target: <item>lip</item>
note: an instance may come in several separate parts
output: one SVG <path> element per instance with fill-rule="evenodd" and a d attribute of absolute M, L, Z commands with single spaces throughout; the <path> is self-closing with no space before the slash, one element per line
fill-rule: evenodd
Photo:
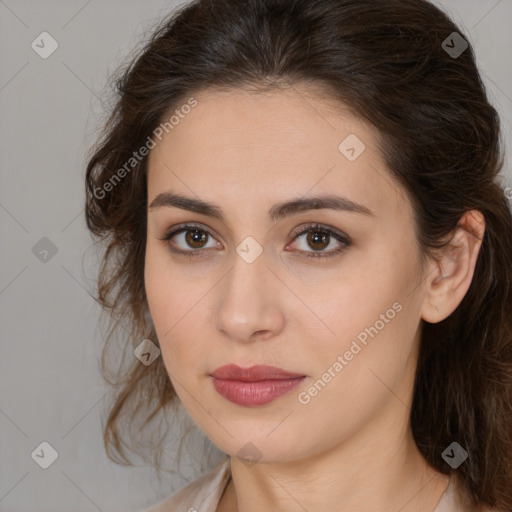
<path fill-rule="evenodd" d="M 302 374 L 290 372 L 277 367 L 265 365 L 257 365 L 245 368 L 239 366 L 234 364 L 229 364 L 217 368 L 211 374 L 214 378 L 226 380 L 235 380 L 247 382 L 254 382 L 270 380 L 278 380 L 291 379 L 306 376 Z"/>
<path fill-rule="evenodd" d="M 248 407 L 253 407 L 266 404 L 289 392 L 303 381 L 306 375 L 294 373 L 276 367 L 264 365 L 258 365 L 247 368 L 243 368 L 232 364 L 218 367 L 211 375 L 214 388 L 220 395 L 235 404 Z"/>

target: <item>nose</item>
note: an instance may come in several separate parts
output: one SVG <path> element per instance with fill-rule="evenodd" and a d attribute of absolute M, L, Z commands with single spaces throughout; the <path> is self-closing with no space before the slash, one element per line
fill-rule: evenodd
<path fill-rule="evenodd" d="M 268 267 L 263 253 L 255 261 L 249 263 L 239 256 L 235 256 L 233 267 L 228 273 L 223 281 L 223 286 L 217 289 L 218 297 L 214 312 L 214 325 L 216 329 L 229 339 L 236 342 L 247 342 L 257 340 L 266 340 L 278 335 L 284 327 L 285 315 L 283 311 L 285 287 Z"/>

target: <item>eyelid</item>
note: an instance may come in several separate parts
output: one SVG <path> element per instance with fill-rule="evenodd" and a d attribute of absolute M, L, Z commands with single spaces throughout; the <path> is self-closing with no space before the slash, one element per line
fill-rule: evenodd
<path fill-rule="evenodd" d="M 164 241 L 168 240 L 173 236 L 179 232 L 182 232 L 187 230 L 191 230 L 195 228 L 206 232 L 211 235 L 215 235 L 215 238 L 220 238 L 215 231 L 203 224 L 194 222 L 186 222 L 184 223 L 178 224 L 169 228 L 161 238 L 157 237 L 160 240 Z"/>
<path fill-rule="evenodd" d="M 289 235 L 293 240 L 299 236 L 313 230 L 324 231 L 329 233 L 339 238 L 348 243 L 352 242 L 349 236 L 333 227 L 316 222 L 317 223 L 310 223 L 299 227 L 292 231 L 293 232 Z"/>
<path fill-rule="evenodd" d="M 301 256 L 318 259 L 326 259 L 340 255 L 347 249 L 352 246 L 353 243 L 350 237 L 344 233 L 330 226 L 321 224 L 317 222 L 304 225 L 294 230 L 290 236 L 292 237 L 292 243 L 299 237 L 303 236 L 311 231 L 326 232 L 332 237 L 336 239 L 341 246 L 336 249 L 332 249 L 328 251 L 302 251 L 304 250 L 293 251 L 293 257 L 297 256 L 296 252 Z"/>

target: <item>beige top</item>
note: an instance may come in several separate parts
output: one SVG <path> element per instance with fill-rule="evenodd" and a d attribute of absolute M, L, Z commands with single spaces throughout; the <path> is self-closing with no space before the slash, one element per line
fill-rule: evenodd
<path fill-rule="evenodd" d="M 216 512 L 217 507 L 230 478 L 230 460 L 228 456 L 224 461 L 192 482 L 170 497 L 151 508 L 141 512 Z M 455 474 L 452 474 L 447 488 L 443 494 L 434 512 L 493 512 L 487 508 L 478 509 L 471 507 L 466 494 L 460 485 Z"/>

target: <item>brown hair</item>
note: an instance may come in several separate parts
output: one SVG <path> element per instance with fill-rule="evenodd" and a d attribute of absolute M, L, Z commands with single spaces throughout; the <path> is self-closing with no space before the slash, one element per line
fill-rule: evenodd
<path fill-rule="evenodd" d="M 86 168 L 86 220 L 90 231 L 107 242 L 99 275 L 98 300 L 113 318 L 102 356 L 102 372 L 119 390 L 104 429 L 105 448 L 112 461 L 111 447 L 128 464 L 125 447 L 135 451 L 121 436 L 122 418 L 128 414 L 130 424 L 141 414 L 144 426 L 174 402 L 176 395 L 161 358 L 146 367 L 133 356 L 127 373 L 109 371 L 105 352 L 118 325 L 125 321 L 130 335 L 123 348 L 130 352 L 145 337 L 159 345 L 149 314 L 144 285 L 144 262 L 147 214 L 146 156 L 125 166 L 169 114 L 194 94 L 207 89 L 253 88 L 257 91 L 304 83 L 321 85 L 332 96 L 379 130 L 379 148 L 391 173 L 411 198 L 418 243 L 425 258 L 442 249 L 465 212 L 475 209 L 485 214 L 486 228 L 470 289 L 456 310 L 438 325 L 424 322 L 411 414 L 412 431 L 421 453 L 434 468 L 447 475 L 451 470 L 440 454 L 455 440 L 469 453 L 469 458 L 456 470 L 474 501 L 506 510 L 512 509 L 512 217 L 505 194 L 497 181 L 503 162 L 499 115 L 488 100 L 471 44 L 459 56 L 447 53 L 445 39 L 454 47 L 453 31 L 468 39 L 446 14 L 425 0 L 196 0 L 180 7 L 158 26 L 147 43 L 116 80 L 117 100 Z"/>

